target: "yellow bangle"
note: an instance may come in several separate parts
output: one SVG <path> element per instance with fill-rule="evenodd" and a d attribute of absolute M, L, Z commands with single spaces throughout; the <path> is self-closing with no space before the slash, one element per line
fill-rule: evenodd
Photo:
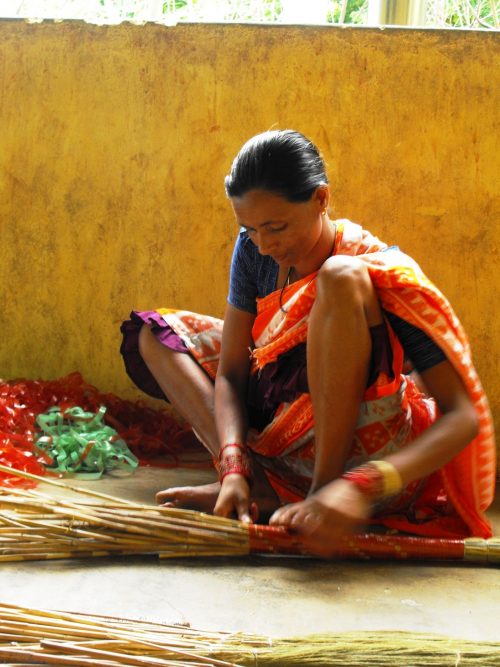
<path fill-rule="evenodd" d="M 401 476 L 396 467 L 392 464 L 384 460 L 370 460 L 369 463 L 376 467 L 382 475 L 383 481 L 383 496 L 385 497 L 394 495 L 400 492 L 403 487 Z"/>

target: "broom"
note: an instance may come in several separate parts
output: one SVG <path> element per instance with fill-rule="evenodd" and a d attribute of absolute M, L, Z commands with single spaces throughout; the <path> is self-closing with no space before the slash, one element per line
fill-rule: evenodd
<path fill-rule="evenodd" d="M 390 631 L 372 632 L 368 631 L 336 633 L 279 639 L 244 633 L 204 631 L 183 626 L 106 616 L 35 609 L 0 603 L 0 662 L 5 665 L 67 665 L 109 667 L 137 666 L 174 667 L 297 667 L 301 666 L 318 667 L 371 667 L 430 666 L 491 667 L 500 666 L 500 643 L 462 640 L 431 634 Z"/>
<path fill-rule="evenodd" d="M 69 485 L 48 477 L 39 477 L 30 473 L 14 470 L 0 465 L 0 471 L 74 492 L 94 501 L 58 498 L 33 490 L 12 489 L 0 491 L 0 562 L 124 555 L 154 554 L 162 558 L 193 556 L 239 556 L 253 554 L 283 554 L 308 555 L 299 536 L 290 534 L 284 528 L 248 524 L 189 510 L 142 505 L 90 490 Z M 389 535 L 358 534 L 340 540 L 332 557 L 366 559 L 372 558 L 395 559 L 440 559 L 498 564 L 500 560 L 500 538 L 440 539 Z"/>

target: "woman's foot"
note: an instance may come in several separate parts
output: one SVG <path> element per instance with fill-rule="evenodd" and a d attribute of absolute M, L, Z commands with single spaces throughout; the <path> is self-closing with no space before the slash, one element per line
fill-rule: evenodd
<path fill-rule="evenodd" d="M 221 488 L 220 482 L 216 482 L 197 486 L 172 487 L 157 493 L 155 497 L 157 504 L 168 507 L 194 510 L 212 514 Z M 279 500 L 267 481 L 262 471 L 256 470 L 255 482 L 252 495 L 257 502 L 250 502 L 250 516 L 255 523 L 258 519 L 261 523 L 266 523 L 279 506 Z"/>
<path fill-rule="evenodd" d="M 163 490 L 156 494 L 156 502 L 161 506 L 195 510 L 208 513 L 212 513 L 220 491 L 221 486 L 218 481 L 213 483 L 197 486 L 174 487 Z"/>

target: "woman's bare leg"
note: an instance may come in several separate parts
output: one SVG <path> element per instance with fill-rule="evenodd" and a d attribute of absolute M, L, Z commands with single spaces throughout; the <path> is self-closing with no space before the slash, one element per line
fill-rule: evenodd
<path fill-rule="evenodd" d="M 156 338 L 148 326 L 144 324 L 139 335 L 139 351 L 149 370 L 174 408 L 189 423 L 204 446 L 213 456 L 217 456 L 219 448 L 214 416 L 214 386 L 212 381 L 189 354 L 174 351 L 162 345 Z M 194 509 L 209 512 L 213 511 L 220 489 L 219 482 L 204 485 L 168 488 L 156 494 L 157 504 Z M 253 497 L 258 498 L 260 512 L 269 513 L 279 506 L 279 502 L 268 482 L 260 466 L 254 465 L 255 480 Z"/>
<path fill-rule="evenodd" d="M 371 355 L 371 338 L 369 328 L 384 322 L 377 296 L 365 265 L 353 258 L 334 258 L 328 261 L 318 277 L 317 295 L 310 319 L 307 348 L 308 378 L 314 415 L 316 459 L 311 493 L 342 474 L 345 461 L 351 446 L 360 406 L 367 382 Z"/>
<path fill-rule="evenodd" d="M 165 395 L 176 410 L 191 426 L 206 449 L 213 455 L 217 455 L 218 443 L 215 428 L 213 407 L 214 401 L 214 389 L 212 381 L 196 363 L 189 354 L 174 351 L 164 346 L 156 339 L 149 326 L 143 324 L 139 336 L 139 351 L 145 363 Z M 156 494 L 156 503 L 212 512 L 220 490 L 220 484 L 216 482 L 198 486 L 174 487 L 163 490 Z"/>
<path fill-rule="evenodd" d="M 147 325 L 143 325 L 139 335 L 139 351 L 149 370 L 172 405 L 181 416 L 190 424 L 205 447 L 212 455 L 217 455 L 219 450 L 214 418 L 214 386 L 212 381 L 189 354 L 174 351 L 161 344 L 156 338 Z"/>
<path fill-rule="evenodd" d="M 316 459 L 310 494 L 306 500 L 283 508 L 274 515 L 272 522 L 287 525 L 299 523 L 310 513 L 319 511 L 317 491 L 341 475 L 352 442 L 360 405 L 367 380 L 371 355 L 371 340 L 369 328 L 382 322 L 383 318 L 378 300 L 367 270 L 361 261 L 354 258 L 338 256 L 327 260 L 318 274 L 316 299 L 310 317 L 307 346 L 307 361 L 309 385 L 314 414 Z"/>

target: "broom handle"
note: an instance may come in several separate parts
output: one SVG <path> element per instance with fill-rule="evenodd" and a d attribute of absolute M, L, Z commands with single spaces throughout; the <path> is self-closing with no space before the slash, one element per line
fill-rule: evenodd
<path fill-rule="evenodd" d="M 419 560 L 459 560 L 473 562 L 500 563 L 500 536 L 488 539 L 474 538 L 457 539 L 365 534 L 359 534 L 341 539 L 332 556 L 339 558 Z M 250 553 L 265 553 L 306 555 L 307 551 L 299 536 L 289 534 L 284 528 L 256 525 L 249 525 Z"/>

